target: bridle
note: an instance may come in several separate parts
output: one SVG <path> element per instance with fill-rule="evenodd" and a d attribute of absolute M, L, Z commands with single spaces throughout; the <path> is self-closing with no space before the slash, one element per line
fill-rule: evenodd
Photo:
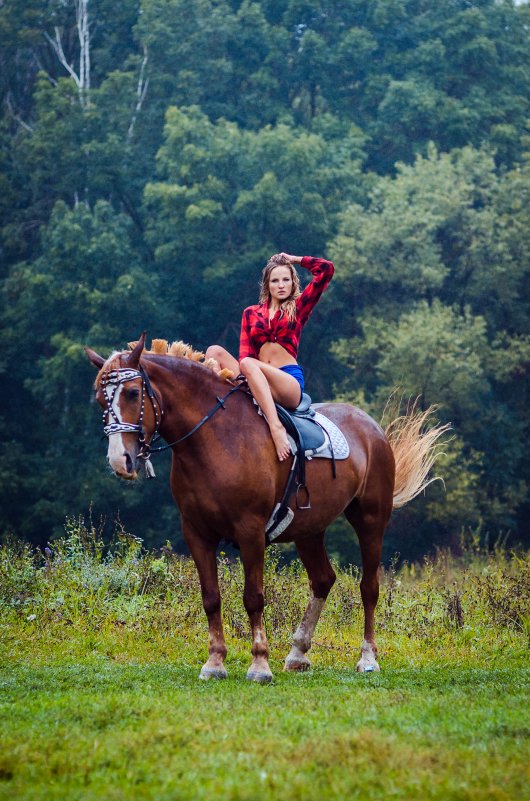
<path fill-rule="evenodd" d="M 145 433 L 143 429 L 143 422 L 145 407 L 145 395 L 149 397 L 153 410 L 155 422 L 155 427 L 151 440 L 158 435 L 158 428 L 164 412 L 160 402 L 156 396 L 151 385 L 150 380 L 145 370 L 140 366 L 139 370 L 128 368 L 120 368 L 104 373 L 101 378 L 100 386 L 106 401 L 107 408 L 103 415 L 103 423 L 107 422 L 103 429 L 104 435 L 108 437 L 117 433 L 137 433 L 140 447 L 138 457 L 143 459 L 146 478 L 155 478 L 155 473 L 150 460 L 151 449 L 149 444 L 146 440 Z M 138 378 L 142 378 L 141 401 L 138 424 L 127 423 L 121 420 L 113 407 L 115 396 L 120 385 Z"/>
<path fill-rule="evenodd" d="M 217 403 L 191 430 L 174 442 L 155 448 L 151 448 L 151 443 L 161 436 L 158 429 L 164 413 L 161 403 L 153 389 L 148 374 L 141 365 L 139 370 L 125 367 L 116 369 L 102 374 L 100 381 L 100 386 L 105 398 L 107 409 L 103 413 L 104 435 L 108 437 L 117 433 L 137 433 L 140 446 L 138 457 L 143 459 L 146 478 L 155 478 L 154 469 L 150 460 L 151 454 L 166 450 L 179 444 L 191 436 L 221 408 L 225 409 L 225 401 L 231 395 L 247 385 L 243 382 L 232 387 L 224 397 L 216 396 Z M 142 378 L 141 401 L 138 424 L 127 423 L 121 420 L 112 406 L 119 386 L 138 378 Z M 155 423 L 154 430 L 149 443 L 146 441 L 143 425 L 146 393 L 150 401 L 153 409 Z"/>

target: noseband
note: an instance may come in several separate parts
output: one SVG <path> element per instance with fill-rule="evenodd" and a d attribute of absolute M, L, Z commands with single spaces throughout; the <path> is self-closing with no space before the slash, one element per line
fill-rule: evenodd
<path fill-rule="evenodd" d="M 140 370 L 121 368 L 102 374 L 100 385 L 106 401 L 107 409 L 103 414 L 103 424 L 107 416 L 107 422 L 103 430 L 107 437 L 117 433 L 137 433 L 140 447 L 138 457 L 143 459 L 145 472 L 148 479 L 156 476 L 150 460 L 151 449 L 145 438 L 143 427 L 143 421 L 145 406 L 145 397 L 146 391 L 152 405 L 155 421 L 155 427 L 151 440 L 158 432 L 158 428 L 163 411 L 158 400 L 155 395 L 148 376 L 144 369 L 140 366 Z M 142 378 L 141 402 L 138 424 L 133 424 L 122 421 L 113 408 L 113 404 L 117 390 L 120 385 L 138 378 Z"/>

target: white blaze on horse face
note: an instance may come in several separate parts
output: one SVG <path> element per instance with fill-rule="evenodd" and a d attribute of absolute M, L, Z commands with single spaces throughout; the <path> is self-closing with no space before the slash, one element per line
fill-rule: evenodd
<path fill-rule="evenodd" d="M 108 438 L 109 442 L 107 456 L 109 463 L 114 471 L 121 474 L 127 474 L 126 464 L 125 447 L 121 433 L 110 434 Z M 112 408 L 115 418 L 119 423 L 123 422 L 120 410 L 119 402 L 123 387 L 123 385 L 119 385 L 116 390 L 112 403 Z"/>

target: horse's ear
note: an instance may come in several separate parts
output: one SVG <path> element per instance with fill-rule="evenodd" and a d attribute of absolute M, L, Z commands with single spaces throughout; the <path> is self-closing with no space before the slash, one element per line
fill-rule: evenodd
<path fill-rule="evenodd" d="M 84 349 L 89 360 L 97 369 L 101 369 L 106 360 L 93 350 L 86 346 Z"/>
<path fill-rule="evenodd" d="M 137 368 L 139 364 L 140 357 L 143 351 L 146 337 L 146 331 L 143 331 L 138 341 L 131 352 L 127 357 L 126 361 L 128 366 L 132 368 Z"/>

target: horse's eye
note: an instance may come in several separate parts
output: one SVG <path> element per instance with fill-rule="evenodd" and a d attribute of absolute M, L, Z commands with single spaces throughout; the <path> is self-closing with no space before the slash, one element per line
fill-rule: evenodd
<path fill-rule="evenodd" d="M 127 391 L 127 398 L 130 400 L 136 400 L 139 396 L 139 390 L 136 388 L 132 388 Z"/>

